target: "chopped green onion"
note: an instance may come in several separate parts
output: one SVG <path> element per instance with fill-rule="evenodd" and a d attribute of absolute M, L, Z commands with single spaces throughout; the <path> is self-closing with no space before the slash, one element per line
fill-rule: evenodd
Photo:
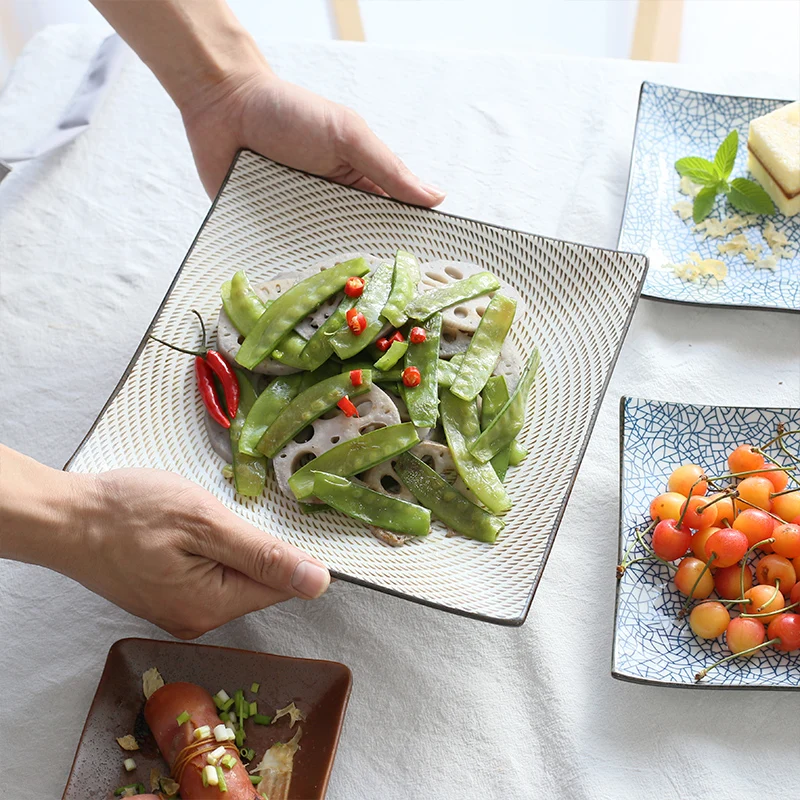
<path fill-rule="evenodd" d="M 248 761 L 252 761 L 255 756 L 255 750 L 251 748 L 244 748 L 240 751 L 240 755 Z"/>
<path fill-rule="evenodd" d="M 231 754 L 226 754 L 221 758 L 219 763 L 223 766 L 228 769 L 234 768 L 236 764 L 236 760 Z"/>
<path fill-rule="evenodd" d="M 202 770 L 201 776 L 202 780 L 202 784 L 204 788 L 208 787 L 208 781 L 207 774 L 205 769 Z"/>
<path fill-rule="evenodd" d="M 221 708 L 221 710 L 225 711 L 229 711 L 232 706 L 233 706 L 234 702 L 235 701 L 231 698 L 230 698 L 224 702 Z"/>
<path fill-rule="evenodd" d="M 217 768 L 211 765 L 208 765 L 203 768 L 202 777 L 203 785 L 204 787 L 211 786 L 218 786 L 218 781 Z"/>
<path fill-rule="evenodd" d="M 225 793 L 223 792 L 227 792 L 227 786 L 222 769 L 221 767 L 217 766 L 217 771 L 219 791 Z"/>
<path fill-rule="evenodd" d="M 264 725 L 270 725 L 273 719 L 269 716 L 261 714 L 255 714 L 252 718 L 255 724 Z"/>
<path fill-rule="evenodd" d="M 224 689 L 220 689 L 215 696 L 215 700 L 217 698 L 222 702 L 226 702 L 230 697 Z"/>
<path fill-rule="evenodd" d="M 253 682 L 250 688 L 251 693 L 256 694 L 258 693 L 260 688 L 260 684 L 256 682 Z"/>
<path fill-rule="evenodd" d="M 236 714 L 233 710 L 228 713 L 228 718 L 230 722 L 235 723 L 236 723 L 238 719 Z"/>
<path fill-rule="evenodd" d="M 204 725 L 194 730 L 194 739 L 198 741 L 211 736 L 211 730 L 210 726 Z"/>
<path fill-rule="evenodd" d="M 242 747 L 246 735 L 243 728 L 239 728 L 235 733 L 235 742 L 237 747 L 240 748 Z"/>
<path fill-rule="evenodd" d="M 136 769 L 136 761 L 132 758 L 126 758 L 123 763 L 125 770 L 129 772 Z"/>
<path fill-rule="evenodd" d="M 257 703 L 252 701 L 249 705 L 249 710 L 248 708 L 249 714 L 247 715 L 251 716 L 254 716 L 257 712 Z"/>
<path fill-rule="evenodd" d="M 121 786 L 114 790 L 113 794 L 116 798 L 122 796 L 129 790 L 133 790 L 135 794 L 143 794 L 146 790 L 143 784 L 139 783 L 135 783 L 137 784 L 132 784 Z"/>
<path fill-rule="evenodd" d="M 258 785 L 263 779 L 263 777 L 259 775 L 250 775 L 250 780 L 253 785 Z"/>
<path fill-rule="evenodd" d="M 183 711 L 180 715 L 177 716 L 176 720 L 178 725 L 182 725 L 189 721 L 191 717 L 187 711 Z"/>

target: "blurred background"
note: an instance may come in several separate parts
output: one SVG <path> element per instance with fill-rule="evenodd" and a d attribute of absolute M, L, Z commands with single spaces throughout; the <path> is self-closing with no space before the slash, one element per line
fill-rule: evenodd
<path fill-rule="evenodd" d="M 286 40 L 319 40 L 348 39 L 385 44 L 389 43 L 481 49 L 530 50 L 553 54 L 655 60 L 699 64 L 729 62 L 732 68 L 800 72 L 800 0 L 288 0 L 228 0 L 244 25 L 259 37 Z M 27 40 L 45 25 L 63 23 L 105 24 L 87 0 L 0 0 L 0 84 L 4 79 Z"/>

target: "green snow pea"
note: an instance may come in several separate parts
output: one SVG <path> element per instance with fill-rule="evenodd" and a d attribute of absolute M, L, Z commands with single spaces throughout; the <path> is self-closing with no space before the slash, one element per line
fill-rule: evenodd
<path fill-rule="evenodd" d="M 405 354 L 410 344 L 406 341 L 393 341 L 388 350 L 375 362 L 374 367 L 383 372 L 393 368 L 397 363 Z"/>
<path fill-rule="evenodd" d="M 524 459 L 529 455 L 527 448 L 526 450 L 516 439 L 510 444 L 509 462 L 510 466 L 517 466 L 522 463 Z"/>
<path fill-rule="evenodd" d="M 509 398 L 509 394 L 504 376 L 491 376 L 482 390 L 481 419 L 480 417 L 481 430 L 485 430 L 496 416 Z M 504 448 L 491 459 L 491 464 L 500 480 L 504 481 L 509 466 L 510 446 Z"/>
<path fill-rule="evenodd" d="M 540 361 L 539 349 L 535 347 L 514 391 L 487 428 L 469 446 L 470 453 L 479 461 L 485 463 L 511 444 L 523 427 L 525 416 L 525 408 Z"/>
<path fill-rule="evenodd" d="M 313 494 L 330 506 L 349 516 L 379 528 L 413 536 L 427 536 L 430 530 L 430 511 L 414 504 L 380 493 L 354 483 L 343 477 L 319 471 L 313 471 L 314 483 Z"/>
<path fill-rule="evenodd" d="M 242 453 L 255 457 L 261 457 L 256 447 L 267 429 L 282 411 L 301 390 L 301 383 L 304 377 L 301 373 L 292 375 L 276 377 L 258 397 L 248 412 L 239 439 L 239 448 Z"/>
<path fill-rule="evenodd" d="M 419 369 L 421 380 L 419 385 L 412 387 L 403 387 L 403 397 L 411 419 L 417 427 L 433 427 L 437 422 L 439 415 L 438 381 L 439 347 L 442 318 L 437 312 L 426 321 L 427 336 L 424 342 L 409 345 L 404 361 L 405 369 L 413 365 Z"/>
<path fill-rule="evenodd" d="M 393 465 L 402 482 L 420 503 L 431 511 L 433 515 L 453 530 L 475 540 L 493 543 L 504 526 L 504 522 L 499 518 L 488 513 L 465 497 L 436 472 L 410 452 L 404 452 Z"/>
<path fill-rule="evenodd" d="M 276 348 L 283 338 L 291 332 L 295 325 L 331 296 L 342 290 L 348 277 L 355 275 L 361 276 L 370 270 L 367 263 L 362 257 L 338 264 L 301 281 L 272 302 L 246 337 L 236 357 L 237 362 L 248 369 L 254 368 Z"/>
<path fill-rule="evenodd" d="M 348 373 L 338 374 L 314 384 L 293 398 L 267 429 L 257 447 L 258 451 L 270 458 L 274 458 L 279 451 L 302 429 L 332 408 L 346 395 L 355 396 L 368 392 L 372 385 L 371 372 L 366 369 L 363 373 L 363 382 L 359 387 L 353 386 Z"/>
<path fill-rule="evenodd" d="M 245 336 L 250 332 L 266 308 L 265 304 L 253 289 L 244 271 L 239 269 L 230 281 L 226 281 L 222 286 L 221 293 L 224 310 L 239 332 Z"/>
<path fill-rule="evenodd" d="M 314 472 L 324 472 L 346 477 L 360 473 L 392 458 L 419 443 L 419 437 L 412 423 L 404 423 L 378 429 L 345 441 L 318 456 L 295 472 L 289 479 L 289 485 L 298 500 L 311 496 L 314 489 Z"/>
<path fill-rule="evenodd" d="M 345 296 L 338 307 L 325 322 L 319 327 L 308 341 L 302 353 L 301 359 L 304 369 L 312 370 L 316 369 L 328 360 L 334 351 L 331 342 L 331 336 L 346 324 L 346 312 L 355 305 L 356 299 Z"/>
<path fill-rule="evenodd" d="M 434 313 L 456 304 L 501 288 L 499 280 L 489 272 L 481 272 L 438 289 L 424 292 L 411 301 L 406 310 L 408 317 L 417 320 L 425 320 Z"/>
<path fill-rule="evenodd" d="M 307 344 L 307 340 L 295 331 L 292 331 L 282 339 L 272 353 L 271 358 L 287 366 L 304 370 L 306 369 L 305 364 L 302 359 L 302 354 Z"/>
<path fill-rule="evenodd" d="M 387 263 L 383 263 L 376 268 L 368 281 L 362 294 L 358 299 L 354 308 L 365 316 L 367 328 L 359 335 L 355 335 L 346 324 L 330 337 L 331 345 L 338 356 L 343 360 L 354 356 L 360 352 L 376 339 L 385 324 L 381 315 L 391 290 L 394 266 Z"/>
<path fill-rule="evenodd" d="M 439 359 L 438 366 L 438 382 L 440 387 L 449 388 L 457 375 L 459 366 L 463 358 L 463 354 L 456 354 L 449 360 Z"/>
<path fill-rule="evenodd" d="M 472 400 L 479 394 L 494 370 L 506 337 L 513 321 L 516 309 L 516 301 L 498 293 L 490 301 L 470 342 L 460 366 L 459 371 L 450 389 L 453 394 L 465 400 Z"/>
<path fill-rule="evenodd" d="M 510 498 L 491 465 L 477 460 L 470 452 L 469 446 L 480 434 L 477 401 L 464 401 L 445 389 L 441 398 L 441 415 L 446 438 L 454 460 L 457 471 L 466 485 L 487 508 L 494 513 L 501 513 L 509 510 L 512 504 Z"/>
<path fill-rule="evenodd" d="M 244 496 L 255 497 L 260 495 L 264 489 L 266 476 L 266 459 L 259 455 L 254 456 L 241 451 L 240 445 L 242 432 L 246 423 L 247 418 L 257 399 L 255 391 L 250 381 L 242 371 L 236 370 L 240 393 L 239 407 L 236 416 L 231 422 L 230 431 L 230 439 L 233 461 L 233 470 L 236 492 Z"/>
<path fill-rule="evenodd" d="M 383 316 L 396 328 L 402 327 L 408 320 L 406 309 L 409 303 L 413 300 L 420 277 L 419 263 L 415 256 L 405 251 L 398 250 L 395 257 L 393 283 L 391 292 L 383 310 Z"/>

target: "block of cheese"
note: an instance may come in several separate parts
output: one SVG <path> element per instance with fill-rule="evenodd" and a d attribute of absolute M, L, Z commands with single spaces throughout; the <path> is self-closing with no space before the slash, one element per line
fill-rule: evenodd
<path fill-rule="evenodd" d="M 769 195 L 781 213 L 789 217 L 800 213 L 800 102 L 793 102 L 750 122 L 748 140 L 748 169 Z"/>

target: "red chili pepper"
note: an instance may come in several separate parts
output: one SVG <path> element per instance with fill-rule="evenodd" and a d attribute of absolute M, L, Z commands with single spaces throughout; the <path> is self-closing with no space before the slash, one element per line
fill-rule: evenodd
<path fill-rule="evenodd" d="M 212 370 L 208 363 L 198 355 L 195 359 L 195 371 L 196 379 L 199 391 L 204 404 L 212 418 L 223 427 L 229 429 L 231 424 L 223 409 L 217 396 L 213 380 L 213 375 Z"/>
<path fill-rule="evenodd" d="M 404 337 L 398 329 L 389 340 L 390 344 L 394 342 L 404 342 Z"/>
<path fill-rule="evenodd" d="M 424 328 L 416 326 L 411 329 L 409 337 L 410 341 L 415 344 L 423 343 L 427 339 L 427 334 Z"/>
<path fill-rule="evenodd" d="M 206 356 L 206 360 L 211 369 L 218 377 L 222 385 L 229 415 L 232 420 L 235 417 L 238 410 L 240 397 L 240 390 L 237 377 L 228 363 L 216 350 L 208 350 Z"/>
<path fill-rule="evenodd" d="M 361 369 L 358 369 L 350 371 L 350 380 L 353 386 L 361 386 L 363 383 L 363 372 Z"/>
<path fill-rule="evenodd" d="M 347 296 L 353 298 L 359 297 L 363 292 L 365 285 L 365 281 L 362 277 L 356 276 L 352 276 L 347 279 L 344 287 L 344 291 Z"/>
<path fill-rule="evenodd" d="M 367 326 L 365 315 L 354 308 L 347 310 L 346 319 L 348 326 L 354 335 L 361 335 Z"/>
<path fill-rule="evenodd" d="M 359 417 L 359 415 L 356 407 L 346 394 L 345 396 L 338 401 L 337 406 L 343 412 L 346 417 Z"/>
<path fill-rule="evenodd" d="M 418 368 L 414 366 L 411 366 L 404 369 L 402 373 L 402 381 L 405 386 L 410 388 L 417 386 L 421 383 L 421 374 Z"/>
<path fill-rule="evenodd" d="M 380 337 L 375 343 L 376 348 L 381 352 L 386 352 L 391 345 L 389 339 L 385 337 Z"/>

